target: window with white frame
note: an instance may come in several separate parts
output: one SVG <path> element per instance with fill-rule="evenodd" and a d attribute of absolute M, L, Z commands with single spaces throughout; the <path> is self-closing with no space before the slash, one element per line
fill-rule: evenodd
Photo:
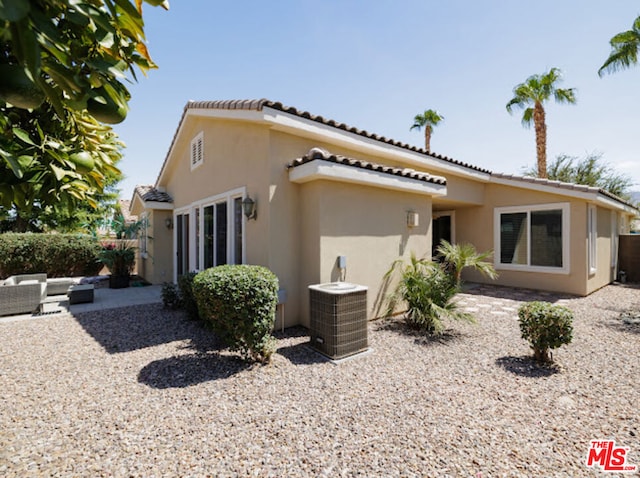
<path fill-rule="evenodd" d="M 588 254 L 589 274 L 595 274 L 597 270 L 597 209 L 595 205 L 589 205 L 587 210 L 588 246 Z"/>
<path fill-rule="evenodd" d="M 569 250 L 570 246 L 569 235 L 569 203 L 564 203 L 496 208 L 494 213 L 495 225 L 494 235 L 495 253 L 495 267 L 499 269 L 562 273 L 569 273 Z"/>
<path fill-rule="evenodd" d="M 200 132 L 192 139 L 190 147 L 190 165 L 192 170 L 196 168 L 202 164 L 204 159 L 204 143 L 203 145 L 204 136 L 203 132 Z"/>
<path fill-rule="evenodd" d="M 244 259 L 244 239 L 243 235 L 244 221 L 242 210 L 242 194 L 231 193 L 227 195 L 220 196 L 201 206 L 202 213 L 200 213 L 202 226 L 200 230 L 202 253 L 200 257 L 202 270 L 224 264 L 242 264 Z"/>

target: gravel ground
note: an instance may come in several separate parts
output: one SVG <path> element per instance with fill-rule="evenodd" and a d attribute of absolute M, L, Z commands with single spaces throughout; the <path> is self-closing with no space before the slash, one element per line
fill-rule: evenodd
<path fill-rule="evenodd" d="M 572 477 L 605 475 L 584 465 L 591 439 L 614 439 L 619 446 L 628 447 L 628 464 L 640 464 L 640 324 L 625 324 L 619 314 L 630 309 L 640 310 L 640 288 L 610 286 L 585 298 L 572 298 L 483 285 L 460 296 L 461 305 L 473 313 L 479 324 L 452 323 L 443 338 L 431 341 L 409 331 L 397 320 L 370 323 L 372 353 L 335 365 L 308 349 L 306 331 L 298 327 L 278 336 L 279 351 L 269 366 L 247 366 L 219 346 L 209 332 L 179 313 L 163 310 L 161 304 L 0 324 L 0 473 L 4 476 L 221 476 L 326 477 L 357 476 Z M 557 300 L 575 311 L 574 342 L 554 352 L 556 367 L 540 367 L 531 362 L 528 346 L 520 337 L 515 309 L 524 300 Z"/>

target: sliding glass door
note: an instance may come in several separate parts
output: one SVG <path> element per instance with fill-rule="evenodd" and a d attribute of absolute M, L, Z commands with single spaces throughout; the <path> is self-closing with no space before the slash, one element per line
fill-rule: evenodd
<path fill-rule="evenodd" d="M 189 255 L 190 234 L 189 233 L 189 214 L 178 214 L 175 221 L 176 237 L 177 259 L 177 275 L 181 276 L 188 272 L 190 264 Z"/>
<path fill-rule="evenodd" d="M 193 205 L 175 216 L 176 271 L 178 277 L 190 271 L 201 270 L 225 264 L 240 264 L 245 262 L 244 251 L 244 217 L 242 203 L 244 190 L 237 190 L 228 194 L 216 196 Z"/>

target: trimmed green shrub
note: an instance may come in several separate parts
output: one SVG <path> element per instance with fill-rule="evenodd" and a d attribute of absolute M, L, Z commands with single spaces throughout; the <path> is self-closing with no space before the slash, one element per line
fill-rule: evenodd
<path fill-rule="evenodd" d="M 197 274 L 196 272 L 188 272 L 178 277 L 178 286 L 180 293 L 181 306 L 185 309 L 188 315 L 192 320 L 196 320 L 200 319 L 198 307 L 193 291 L 193 281 Z"/>
<path fill-rule="evenodd" d="M 458 310 L 457 305 L 452 299 L 458 293 L 459 289 L 454 279 L 439 265 L 424 259 L 418 259 L 412 254 L 411 262 L 401 268 L 399 282 L 388 302 L 387 316 L 391 315 L 400 303 L 404 303 L 407 309 L 405 320 L 409 326 L 433 335 L 441 334 L 444 330 L 443 320 L 447 318 L 475 322 L 472 316 Z M 403 265 L 402 261 L 396 261 L 388 273 L 387 277 Z"/>
<path fill-rule="evenodd" d="M 166 308 L 174 310 L 178 309 L 182 307 L 182 302 L 179 289 L 177 285 L 172 282 L 164 282 L 162 285 L 161 294 L 163 305 Z"/>
<path fill-rule="evenodd" d="M 193 281 L 193 292 L 197 302 L 201 318 L 210 322 L 215 333 L 234 351 L 238 351 L 245 360 L 267 363 L 275 351 L 275 340 L 271 335 L 275 322 L 278 286 L 278 279 L 269 269 L 260 266 L 244 265 L 223 265 L 206 270 L 198 274 Z"/>
<path fill-rule="evenodd" d="M 102 267 L 98 258 L 102 248 L 98 241 L 93 237 L 71 234 L 62 234 L 6 233 L 0 235 L 0 278 L 5 278 L 12 275 L 34 273 L 46 273 L 48 277 L 59 277 L 90 276 L 98 274 Z"/>
<path fill-rule="evenodd" d="M 529 342 L 534 352 L 534 358 L 541 362 L 549 362 L 553 361 L 548 350 L 557 348 L 572 341 L 573 331 L 573 313 L 567 308 L 546 302 L 534 301 L 522 305 L 518 311 L 521 337 Z"/>

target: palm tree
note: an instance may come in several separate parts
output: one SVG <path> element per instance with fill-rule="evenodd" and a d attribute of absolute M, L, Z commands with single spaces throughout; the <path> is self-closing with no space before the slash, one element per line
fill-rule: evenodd
<path fill-rule="evenodd" d="M 638 54 L 640 51 L 640 16 L 638 16 L 633 23 L 631 30 L 619 33 L 610 39 L 610 43 L 612 50 L 607 59 L 598 71 L 599 76 L 603 76 L 605 72 L 613 73 L 621 69 L 625 69 L 638 63 Z"/>
<path fill-rule="evenodd" d="M 430 141 L 433 128 L 439 124 L 445 118 L 435 110 L 429 109 L 420 114 L 416 115 L 414 118 L 414 123 L 410 130 L 424 128 L 425 142 L 425 147 L 426 151 L 430 151 Z"/>
<path fill-rule="evenodd" d="M 437 254 L 441 258 L 443 266 L 447 273 L 451 275 L 454 284 L 458 290 L 461 288 L 462 282 L 461 274 L 463 269 L 469 267 L 478 271 L 483 275 L 492 279 L 496 279 L 498 275 L 491 263 L 485 260 L 493 255 L 493 251 L 487 251 L 479 254 L 473 245 L 467 243 L 457 244 L 452 244 L 443 239 L 436 250 Z"/>
<path fill-rule="evenodd" d="M 576 104 L 575 92 L 573 88 L 565 89 L 555 87 L 561 80 L 561 71 L 557 68 L 551 68 L 550 72 L 540 75 L 532 75 L 525 82 L 518 85 L 513 90 L 514 96 L 506 106 L 507 112 L 512 113 L 514 105 L 524 110 L 522 121 L 523 126 L 530 127 L 533 122 L 535 129 L 538 172 L 538 177 L 547 178 L 546 153 L 546 129 L 544 103 L 552 97 L 559 103 Z"/>

